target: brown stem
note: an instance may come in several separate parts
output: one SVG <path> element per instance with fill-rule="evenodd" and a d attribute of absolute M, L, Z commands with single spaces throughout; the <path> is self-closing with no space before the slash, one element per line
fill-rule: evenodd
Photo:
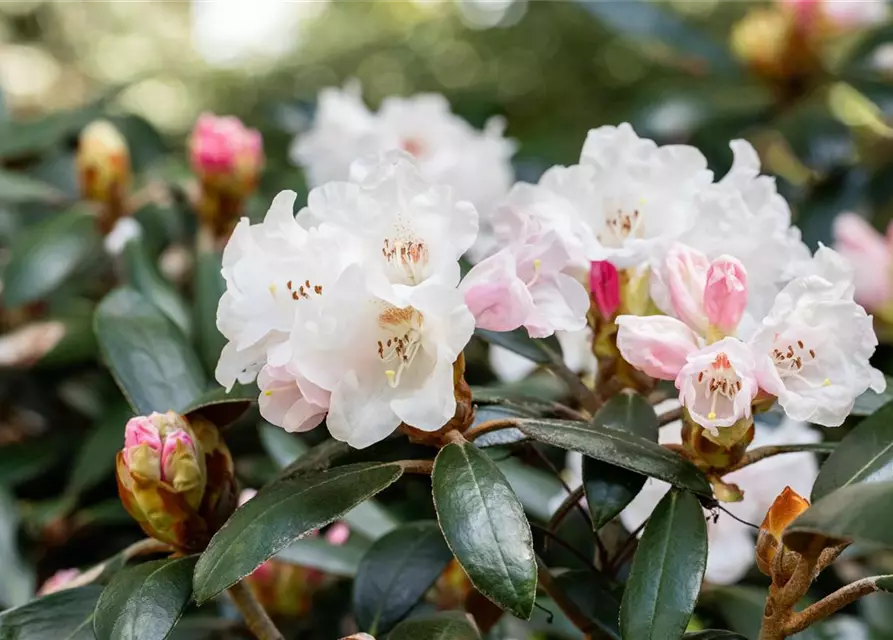
<path fill-rule="evenodd" d="M 571 491 L 553 515 L 549 522 L 548 526 L 549 530 L 554 531 L 571 511 L 580 506 L 579 502 L 584 495 L 584 490 L 582 485 Z M 585 516 L 585 512 L 582 514 Z M 586 520 L 589 520 L 587 516 Z"/>
<path fill-rule="evenodd" d="M 603 403 L 595 393 L 587 386 L 583 382 L 578 375 L 566 367 L 559 357 L 558 361 L 554 360 L 548 368 L 568 386 L 574 396 L 579 400 L 582 407 L 591 414 L 596 413 Z"/>
<path fill-rule="evenodd" d="M 659 426 L 664 426 L 670 423 L 682 418 L 683 408 L 680 406 L 673 409 L 669 410 L 658 416 L 658 420 Z"/>
<path fill-rule="evenodd" d="M 633 531 L 632 531 L 627 539 L 615 555 L 609 564 L 609 569 L 613 576 L 635 547 L 635 543 L 638 539 L 638 535 L 643 529 L 647 523 L 646 519 Z"/>
<path fill-rule="evenodd" d="M 785 636 L 794 635 L 851 603 L 864 596 L 880 590 L 876 581 L 878 577 L 869 577 L 852 583 L 843 587 L 800 612 L 793 613 L 789 618 L 783 629 Z"/>
<path fill-rule="evenodd" d="M 459 431 L 455 429 L 452 429 L 443 434 L 442 438 L 446 443 L 459 444 L 459 445 L 467 443 L 468 439 Z"/>
<path fill-rule="evenodd" d="M 557 585 L 548 569 L 543 563 L 541 559 L 537 557 L 537 573 L 539 586 L 546 592 L 572 623 L 577 628 L 585 633 L 589 632 L 593 627 L 593 625 L 583 612 L 569 596 Z"/>
<path fill-rule="evenodd" d="M 284 637 L 272 621 L 263 607 L 258 601 L 249 587 L 243 580 L 228 588 L 227 592 L 235 605 L 239 610 L 246 624 L 253 634 L 260 640 L 284 640 Z"/>
<path fill-rule="evenodd" d="M 424 475 L 431 475 L 433 468 L 433 460 L 402 460 L 397 464 L 400 464 L 404 473 Z"/>
<path fill-rule="evenodd" d="M 804 450 L 801 445 L 778 445 L 774 446 L 765 446 L 756 448 L 749 451 L 736 463 L 727 469 L 722 470 L 724 474 L 730 473 L 769 457 L 782 454 L 803 452 Z"/>
<path fill-rule="evenodd" d="M 515 428 L 519 425 L 516 420 L 503 418 L 486 421 L 476 426 L 471 428 L 465 432 L 464 437 L 466 440 L 471 441 L 487 433 L 504 429 Z"/>
<path fill-rule="evenodd" d="M 546 528 L 538 524 L 531 522 L 530 524 L 531 528 L 541 532 L 546 537 L 561 546 L 573 555 L 579 560 L 586 565 L 587 568 L 593 572 L 599 573 L 599 569 L 588 558 L 575 548 L 553 532 Z"/>

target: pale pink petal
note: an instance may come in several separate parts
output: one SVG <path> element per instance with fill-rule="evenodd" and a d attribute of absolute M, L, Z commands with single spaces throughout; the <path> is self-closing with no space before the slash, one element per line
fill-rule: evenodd
<path fill-rule="evenodd" d="M 748 300 L 747 275 L 745 269 L 738 260 L 729 256 L 721 256 L 712 262 L 707 273 L 706 284 L 704 292 L 704 307 L 710 324 L 724 334 L 733 334 L 742 318 Z"/>
<path fill-rule="evenodd" d="M 666 380 L 673 380 L 685 364 L 687 356 L 699 348 L 697 335 L 683 323 L 676 319 L 664 316 L 641 316 L 621 315 L 615 321 L 618 326 L 617 345 L 624 359 L 636 368 L 654 378 Z"/>

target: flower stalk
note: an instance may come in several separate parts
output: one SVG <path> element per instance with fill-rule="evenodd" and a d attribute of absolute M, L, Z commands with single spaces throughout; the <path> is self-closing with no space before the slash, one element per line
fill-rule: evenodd
<path fill-rule="evenodd" d="M 258 640 L 285 640 L 283 636 L 245 582 L 240 580 L 226 591 L 242 615 L 248 627 Z"/>

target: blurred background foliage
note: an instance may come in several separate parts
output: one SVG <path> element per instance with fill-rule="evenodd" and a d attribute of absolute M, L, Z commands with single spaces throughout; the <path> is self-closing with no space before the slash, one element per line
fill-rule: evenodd
<path fill-rule="evenodd" d="M 113 462 L 128 409 L 108 373 L 100 364 L 92 329 L 92 310 L 116 277 L 91 228 L 46 228 L 79 197 L 74 162 L 78 131 L 100 115 L 111 118 L 128 139 L 137 192 L 147 201 L 135 214 L 145 228 L 147 253 L 159 261 L 163 284 L 189 300 L 199 336 L 203 304 L 189 272 L 196 221 L 185 204 L 190 182 L 185 138 L 201 111 L 234 114 L 263 133 L 267 165 L 247 213 L 260 218 L 274 194 L 285 187 L 306 194 L 302 175 L 288 160 L 293 137 L 309 124 L 318 90 L 357 78 L 371 107 L 390 94 L 444 93 L 456 112 L 479 128 L 492 114 L 505 116 L 508 135 L 520 143 L 515 164 L 518 179 L 535 181 L 550 164 L 574 164 L 588 129 L 629 120 L 643 137 L 698 145 L 719 175 L 732 163 L 728 141 L 744 136 L 758 148 L 766 173 L 775 174 L 808 244 L 830 243 L 833 216 L 850 209 L 867 214 L 881 229 L 893 214 L 893 26 L 888 22 L 784 50 L 771 18 L 775 4 L 711 0 L 570 2 L 477 1 L 295 2 L 230 0 L 210 2 L 85 2 L 10 0 L 0 3 L 0 283 L 0 330 L 7 334 L 36 320 L 57 319 L 67 327 L 64 339 L 34 362 L 0 339 L 0 605 L 18 605 L 32 597 L 36 586 L 59 568 L 96 563 L 140 536 L 114 494 Z M 267 426 L 257 430 L 257 415 L 253 413 L 226 432 L 243 483 L 256 487 L 302 451 L 303 443 Z M 723 620 L 748 636 L 761 608 L 761 589 L 746 585 L 705 591 L 705 621 Z M 545 522 L 560 484 L 537 460 L 506 459 L 503 465 L 531 515 Z M 430 497 L 424 484 L 404 483 L 380 496 L 399 520 L 430 517 Z M 862 610 L 881 639 L 893 637 L 891 607 L 866 598 Z M 31 280 L 7 272 L 14 253 L 34 253 Z M 334 638 L 338 617 L 322 607 L 313 638 Z M 340 584 L 331 598 L 335 612 L 348 600 L 349 586 Z M 534 379 L 526 389 L 553 396 L 556 385 Z M 893 372 L 893 352 L 881 352 L 879 366 Z M 64 239 L 43 254 L 33 249 L 49 238 Z M 160 200 L 152 195 L 159 184 L 176 186 Z M 490 378 L 486 372 L 470 372 L 472 383 Z M 304 439 L 311 443 L 324 436 L 313 432 Z M 356 543 L 369 545 L 361 530 Z M 534 629 L 547 618 L 540 611 Z"/>

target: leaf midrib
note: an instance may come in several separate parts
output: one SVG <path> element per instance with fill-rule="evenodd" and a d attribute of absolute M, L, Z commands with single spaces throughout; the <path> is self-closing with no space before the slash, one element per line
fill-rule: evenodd
<path fill-rule="evenodd" d="M 861 467 L 858 470 L 855 474 L 851 475 L 847 481 L 838 487 L 833 488 L 828 492 L 823 494 L 821 498 L 837 489 L 843 488 L 854 484 L 856 479 L 877 460 L 892 449 L 893 449 L 893 442 L 890 442 L 879 452 Z"/>

